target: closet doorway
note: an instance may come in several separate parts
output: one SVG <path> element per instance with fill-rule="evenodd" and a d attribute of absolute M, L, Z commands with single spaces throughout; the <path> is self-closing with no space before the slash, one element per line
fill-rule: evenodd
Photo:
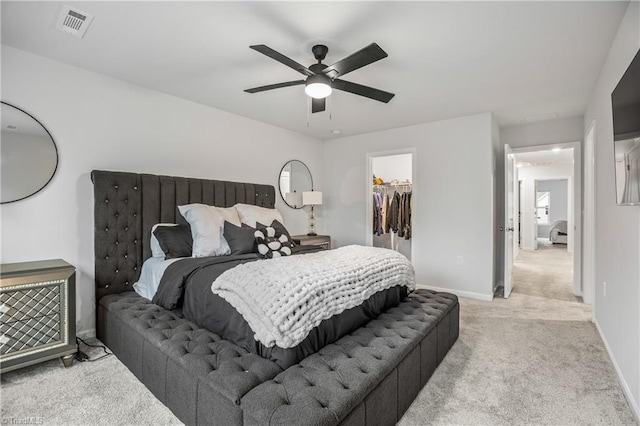
<path fill-rule="evenodd" d="M 366 190 L 367 198 L 367 245 L 391 249 L 401 253 L 411 260 L 413 252 L 413 225 L 412 216 L 415 216 L 415 181 L 414 177 L 415 163 L 415 150 L 401 150 L 367 154 L 367 186 Z"/>

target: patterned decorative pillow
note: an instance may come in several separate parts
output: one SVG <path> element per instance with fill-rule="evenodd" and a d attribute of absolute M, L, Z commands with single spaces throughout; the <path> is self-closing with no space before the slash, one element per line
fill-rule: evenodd
<path fill-rule="evenodd" d="M 262 257 L 271 259 L 274 258 L 291 255 L 291 249 L 294 245 L 289 240 L 286 234 L 278 232 L 272 227 L 264 227 L 255 231 L 254 235 L 256 240 L 258 252 Z"/>

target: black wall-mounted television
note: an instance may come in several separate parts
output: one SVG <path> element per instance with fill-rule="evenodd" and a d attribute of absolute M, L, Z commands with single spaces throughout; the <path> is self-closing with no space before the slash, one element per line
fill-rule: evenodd
<path fill-rule="evenodd" d="M 615 167 L 616 199 L 618 205 L 640 205 L 640 50 L 639 50 L 614 90 L 611 96 L 612 101 Z"/>

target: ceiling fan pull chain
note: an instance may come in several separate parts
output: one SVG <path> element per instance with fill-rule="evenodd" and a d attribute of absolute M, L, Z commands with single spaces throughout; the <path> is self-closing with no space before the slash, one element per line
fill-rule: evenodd
<path fill-rule="evenodd" d="M 310 123 L 309 125 L 310 119 L 311 99 L 311 98 L 307 96 L 306 95 L 307 103 L 307 109 L 306 107 L 307 114 L 307 127 L 310 127 Z"/>

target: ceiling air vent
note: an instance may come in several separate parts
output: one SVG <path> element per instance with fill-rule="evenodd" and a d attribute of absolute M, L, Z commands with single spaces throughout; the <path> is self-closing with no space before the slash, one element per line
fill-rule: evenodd
<path fill-rule="evenodd" d="M 68 6 L 64 6 L 59 17 L 56 28 L 61 31 L 70 34 L 79 38 L 83 37 L 94 16 Z"/>

